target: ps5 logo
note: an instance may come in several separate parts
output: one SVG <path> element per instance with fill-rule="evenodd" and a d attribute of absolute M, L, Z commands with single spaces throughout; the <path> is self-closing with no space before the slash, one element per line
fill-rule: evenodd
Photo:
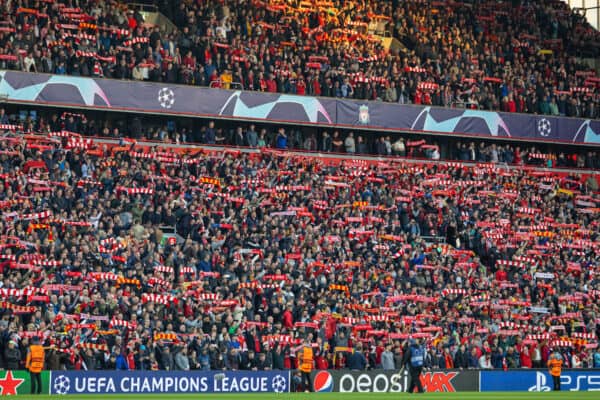
<path fill-rule="evenodd" d="M 566 375 L 561 377 L 561 386 L 571 391 L 600 391 L 600 374 L 588 375 L 583 374 L 575 376 Z"/>
<path fill-rule="evenodd" d="M 600 391 L 600 374 L 589 375 L 585 374 L 578 374 L 574 375 L 568 374 L 561 375 L 561 389 L 571 391 Z M 551 387 L 547 384 L 548 379 L 546 374 L 542 372 L 536 372 L 536 378 L 535 385 L 532 386 L 527 390 L 532 391 L 541 392 L 550 391 Z"/>

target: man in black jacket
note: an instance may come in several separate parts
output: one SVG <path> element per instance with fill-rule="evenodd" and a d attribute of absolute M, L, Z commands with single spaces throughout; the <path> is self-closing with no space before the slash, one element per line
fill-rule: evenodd
<path fill-rule="evenodd" d="M 462 344 L 456 352 L 454 358 L 454 367 L 459 369 L 468 368 L 468 353 L 464 344 Z"/>
<path fill-rule="evenodd" d="M 285 369 L 284 362 L 284 355 L 282 351 L 281 345 L 277 344 L 275 348 L 272 351 L 272 358 L 273 370 L 281 370 Z"/>
<path fill-rule="evenodd" d="M 240 370 L 255 371 L 257 370 L 258 363 L 258 359 L 256 359 L 254 350 L 247 350 L 249 351 L 243 353 L 241 357 Z"/>
<path fill-rule="evenodd" d="M 21 360 L 21 353 L 15 341 L 10 340 L 7 347 L 4 352 L 4 358 L 7 371 L 8 370 L 16 370 L 20 369 L 19 364 Z"/>

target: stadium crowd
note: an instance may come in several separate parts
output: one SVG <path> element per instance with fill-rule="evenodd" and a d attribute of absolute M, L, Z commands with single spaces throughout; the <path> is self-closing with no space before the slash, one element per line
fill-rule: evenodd
<path fill-rule="evenodd" d="M 516 145 L 512 143 L 489 143 L 484 140 L 467 142 L 452 138 L 443 146 L 436 139 L 421 135 L 373 134 L 356 133 L 350 130 L 324 129 L 320 132 L 294 127 L 272 129 L 272 125 L 240 124 L 222 123 L 217 125 L 212 121 L 191 127 L 183 119 L 157 122 L 137 116 L 127 120 L 120 118 L 92 118 L 83 114 L 67 112 L 60 114 L 23 110 L 10 117 L 4 109 L 0 109 L 0 124 L 12 122 L 23 128 L 25 132 L 37 132 L 46 133 L 64 130 L 78 133 L 84 136 L 117 139 L 124 137 L 168 144 L 199 144 L 257 148 L 269 147 L 299 151 L 421 158 L 436 160 L 456 160 L 474 162 L 488 162 L 519 165 L 534 165 L 547 167 L 600 169 L 600 158 L 596 150 L 530 144 Z"/>
<path fill-rule="evenodd" d="M 297 352 L 304 338 L 314 345 L 316 368 L 395 369 L 407 338 L 423 338 L 427 344 L 426 365 L 431 368 L 528 368 L 545 366 L 551 348 L 560 349 L 567 367 L 600 367 L 597 339 L 600 329 L 600 300 L 598 228 L 600 199 L 594 177 L 526 168 L 506 168 L 492 162 L 432 164 L 391 158 L 384 162 L 326 160 L 264 147 L 260 153 L 248 154 L 236 149 L 214 151 L 191 148 L 182 153 L 125 138 L 119 145 L 107 145 L 79 135 L 66 114 L 64 122 L 35 134 L 20 134 L 13 125 L 3 123 L 0 144 L 0 251 L 1 285 L 0 354 L 3 368 L 22 369 L 27 345 L 36 336 L 48 347 L 47 369 L 242 370 L 295 369 Z"/>
<path fill-rule="evenodd" d="M 561 0 L 465 1 L 324 1 L 236 0 L 192 2 L 178 0 L 157 2 L 160 9 L 179 29 L 170 33 L 145 23 L 140 13 L 124 4 L 84 0 L 68 2 L 27 0 L 2 2 L 0 9 L 5 17 L 0 26 L 0 68 L 49 73 L 140 80 L 307 95 L 364 99 L 454 107 L 463 107 L 577 117 L 599 118 L 599 77 L 580 60 L 600 55 L 599 34 Z M 388 49 L 373 35 L 374 31 L 391 33 L 401 44 Z"/>

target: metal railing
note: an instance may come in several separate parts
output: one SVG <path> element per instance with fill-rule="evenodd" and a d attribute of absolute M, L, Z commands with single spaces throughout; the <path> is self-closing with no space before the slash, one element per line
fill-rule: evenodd
<path fill-rule="evenodd" d="M 150 4 L 142 3 L 135 2 L 133 3 L 127 3 L 128 7 L 136 10 L 142 12 L 158 12 L 158 8 L 156 5 L 149 3 Z"/>
<path fill-rule="evenodd" d="M 438 244 L 445 244 L 446 242 L 446 238 L 442 236 L 425 236 L 421 235 L 420 237 L 427 243 Z"/>
<path fill-rule="evenodd" d="M 229 85 L 229 89 L 236 90 L 244 90 L 243 84 L 239 82 L 230 82 Z M 218 80 L 214 80 L 210 82 L 209 87 L 212 88 L 223 88 L 223 84 L 221 80 L 219 78 Z"/>
<path fill-rule="evenodd" d="M 473 109 L 477 110 L 480 108 L 478 103 L 470 102 L 457 101 L 453 101 L 451 104 L 451 108 L 456 108 Z"/>

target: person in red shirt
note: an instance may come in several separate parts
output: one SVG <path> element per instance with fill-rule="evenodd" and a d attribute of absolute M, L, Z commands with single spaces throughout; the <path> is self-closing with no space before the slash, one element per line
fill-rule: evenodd
<path fill-rule="evenodd" d="M 321 90 L 320 81 L 318 77 L 319 76 L 314 76 L 312 80 L 313 91 L 313 95 L 316 96 L 321 96 Z"/>
<path fill-rule="evenodd" d="M 303 77 L 300 76 L 296 84 L 296 94 L 301 95 L 305 95 L 306 91 L 306 84 Z"/>
<path fill-rule="evenodd" d="M 315 361 L 316 369 L 319 370 L 325 370 L 329 368 L 329 363 L 326 357 L 326 352 L 317 349 L 315 357 Z"/>
<path fill-rule="evenodd" d="M 385 348 L 382 341 L 380 340 L 379 340 L 377 345 L 375 348 L 375 357 L 376 365 L 381 365 L 381 355 L 385 350 Z"/>
<path fill-rule="evenodd" d="M 421 90 L 417 89 L 416 93 L 415 91 L 414 104 L 422 104 L 422 94 Z"/>
<path fill-rule="evenodd" d="M 520 165 L 521 163 L 522 165 L 522 153 L 520 147 L 516 147 L 516 148 L 514 152 L 514 164 Z"/>
<path fill-rule="evenodd" d="M 268 91 L 268 86 L 267 81 L 264 77 L 262 72 L 260 72 L 258 82 L 259 80 L 259 90 L 263 92 Z"/>
<path fill-rule="evenodd" d="M 128 348 L 127 355 L 127 362 L 129 370 L 135 370 L 135 359 L 134 357 L 135 353 L 133 349 L 132 348 Z"/>
<path fill-rule="evenodd" d="M 210 79 L 210 86 L 214 88 L 219 88 L 221 87 L 221 83 L 217 74 L 216 69 L 211 75 L 209 81 Z"/>
<path fill-rule="evenodd" d="M 274 79 L 274 75 L 272 74 L 270 74 L 269 78 L 266 82 L 266 91 L 271 93 L 275 93 L 277 90 L 277 85 Z"/>
<path fill-rule="evenodd" d="M 294 321 L 293 323 L 292 305 L 288 305 L 285 310 L 282 317 L 283 327 L 291 329 L 291 328 L 293 328 Z"/>
<path fill-rule="evenodd" d="M 429 105 L 433 104 L 432 103 L 431 100 L 431 96 L 429 92 L 427 91 L 425 91 L 422 95 L 422 104 Z"/>
<path fill-rule="evenodd" d="M 326 321 L 325 330 L 325 336 L 326 340 L 330 340 L 335 334 L 337 326 L 337 321 L 335 317 L 329 316 Z"/>
<path fill-rule="evenodd" d="M 532 368 L 533 366 L 531 355 L 532 349 L 528 346 L 526 345 L 522 345 L 520 349 L 520 356 L 521 368 Z"/>
<path fill-rule="evenodd" d="M 508 95 L 507 107 L 507 111 L 512 113 L 516 112 L 516 104 L 513 97 L 512 93 Z"/>
<path fill-rule="evenodd" d="M 508 276 L 503 266 L 500 266 L 499 270 L 496 272 L 495 277 L 497 281 L 506 281 L 508 278 Z"/>
<path fill-rule="evenodd" d="M 138 24 L 136 19 L 132 10 L 129 10 L 128 13 L 128 25 L 130 29 L 131 30 L 135 30 Z"/>
<path fill-rule="evenodd" d="M 195 61 L 194 59 L 191 51 L 188 51 L 186 55 L 184 57 L 182 61 L 182 64 L 188 68 L 192 69 L 193 68 L 195 67 Z"/>

